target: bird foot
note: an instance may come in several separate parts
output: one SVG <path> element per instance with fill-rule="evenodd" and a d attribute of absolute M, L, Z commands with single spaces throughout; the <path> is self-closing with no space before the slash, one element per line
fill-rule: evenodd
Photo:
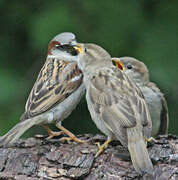
<path fill-rule="evenodd" d="M 48 140 L 53 138 L 54 137 L 60 136 L 60 135 L 64 134 L 63 131 L 56 132 L 52 131 L 48 132 L 48 134 L 49 136 L 45 139 L 49 139 Z"/>
<path fill-rule="evenodd" d="M 100 145 L 100 143 L 98 142 L 94 143 L 99 147 L 97 148 L 99 149 L 95 156 L 95 158 L 99 156 L 104 150 L 105 149 L 107 148 L 109 144 L 112 140 L 113 139 L 109 139 L 105 141 L 104 144 Z"/>
<path fill-rule="evenodd" d="M 52 139 L 53 137 L 60 136 L 62 134 L 64 134 L 63 131 L 56 132 L 51 130 L 47 125 L 42 125 L 43 128 L 47 131 L 48 135 L 47 139 Z"/>
<path fill-rule="evenodd" d="M 63 141 L 67 141 L 69 143 L 72 141 L 79 143 L 85 143 L 85 141 L 84 140 L 80 140 L 80 139 L 74 136 L 75 137 L 64 137 L 60 138 L 60 141 L 65 142 Z"/>
<path fill-rule="evenodd" d="M 146 143 L 151 142 L 157 143 L 158 142 L 155 138 L 151 137 L 150 138 L 146 138 Z"/>
<path fill-rule="evenodd" d="M 70 137 L 64 137 L 59 140 L 62 141 L 67 141 L 69 143 L 71 141 L 73 141 L 79 143 L 85 143 L 85 141 L 83 140 L 78 139 L 75 135 L 68 130 L 62 126 L 60 125 L 55 125 L 62 131 L 64 131 L 62 132 Z"/>

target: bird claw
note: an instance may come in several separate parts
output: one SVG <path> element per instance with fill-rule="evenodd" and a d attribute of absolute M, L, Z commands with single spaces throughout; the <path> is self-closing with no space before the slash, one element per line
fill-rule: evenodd
<path fill-rule="evenodd" d="M 61 131 L 57 132 L 51 131 L 52 132 L 48 133 L 49 136 L 45 139 L 49 139 L 47 140 L 54 138 L 52 137 L 56 137 L 62 135 L 64 133 Z"/>
<path fill-rule="evenodd" d="M 93 144 L 96 144 L 98 147 L 99 150 L 101 147 L 100 142 L 97 142 Z"/>
<path fill-rule="evenodd" d="M 155 138 L 151 137 L 150 138 L 146 138 L 147 143 L 148 142 L 153 141 L 154 142 L 158 142 Z"/>
<path fill-rule="evenodd" d="M 158 143 L 156 142 L 158 142 L 155 138 L 151 137 L 150 138 L 146 138 L 146 144 L 150 142 Z"/>
<path fill-rule="evenodd" d="M 49 139 L 48 140 L 53 138 L 54 137 L 59 136 L 64 133 L 63 132 L 63 131 L 56 132 L 51 130 L 47 125 L 42 125 L 43 128 L 47 131 L 48 135 L 49 136 L 45 139 Z"/>
<path fill-rule="evenodd" d="M 99 147 L 97 148 L 99 149 L 95 156 L 95 158 L 99 156 L 104 150 L 105 149 L 109 146 L 107 145 L 113 140 L 109 138 L 109 139 L 104 142 L 104 144 L 100 145 L 100 143 L 98 142 L 94 143 Z"/>
<path fill-rule="evenodd" d="M 103 145 L 105 144 L 102 145 L 101 146 L 99 142 L 94 143 L 96 144 L 98 148 L 98 152 L 96 153 L 95 158 L 99 156 L 104 150 L 104 149 L 107 147 Z"/>
<path fill-rule="evenodd" d="M 60 138 L 60 141 L 65 142 L 63 141 L 67 141 L 69 143 L 72 141 L 79 143 L 85 143 L 85 141 L 83 140 L 81 140 L 76 137 L 64 137 Z"/>

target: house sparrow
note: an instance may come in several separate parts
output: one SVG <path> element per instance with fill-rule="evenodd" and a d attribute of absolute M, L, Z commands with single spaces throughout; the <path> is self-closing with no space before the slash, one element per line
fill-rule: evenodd
<path fill-rule="evenodd" d="M 142 62 L 134 58 L 130 57 L 123 57 L 119 58 L 112 58 L 112 60 L 116 66 L 124 71 L 136 84 L 139 87 L 143 94 L 149 110 L 152 121 L 152 136 L 155 136 L 161 134 L 167 134 L 168 130 L 168 123 L 169 121 L 167 104 L 163 94 L 157 86 L 149 80 L 149 72 L 145 64 Z M 122 66 L 123 63 L 123 68 Z"/>
<path fill-rule="evenodd" d="M 77 51 L 72 46 L 76 44 L 75 35 L 71 33 L 61 33 L 53 38 L 50 42 L 48 46 L 48 52 L 46 61 L 42 68 L 32 89 L 25 106 L 25 111 L 21 118 L 21 121 L 17 124 L 6 134 L 0 138 L 0 146 L 7 146 L 12 143 L 17 139 L 27 130 L 34 125 L 43 125 L 47 130 L 51 137 L 59 135 L 61 132 L 56 133 L 50 130 L 46 125 L 53 123 L 62 131 L 70 137 L 67 140 L 71 139 L 77 142 L 84 142 L 79 139 L 73 134 L 61 125 L 61 121 L 68 117 L 72 111 L 78 104 L 85 91 L 84 83 L 82 82 L 83 76 L 81 71 L 78 67 L 76 61 L 77 56 Z"/>
<path fill-rule="evenodd" d="M 145 101 L 141 92 L 139 88 L 132 82 L 128 76 L 117 68 L 112 64 L 111 57 L 104 49 L 97 45 L 93 44 L 77 44 L 75 47 L 79 54 L 78 57 L 78 66 L 82 71 L 84 76 L 83 80 L 86 88 L 86 97 L 88 108 L 92 118 L 96 125 L 108 138 L 106 142 L 101 146 L 99 148 L 97 155 L 101 153 L 114 138 L 118 139 L 122 144 L 124 146 L 128 148 L 134 168 L 140 173 L 147 172 L 152 172 L 153 166 L 146 148 L 146 143 L 145 139 L 150 137 L 151 133 L 152 125 L 149 113 Z"/>

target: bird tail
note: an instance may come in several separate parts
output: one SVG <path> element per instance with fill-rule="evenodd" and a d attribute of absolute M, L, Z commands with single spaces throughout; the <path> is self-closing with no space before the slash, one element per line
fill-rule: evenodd
<path fill-rule="evenodd" d="M 27 119 L 23 121 L 21 121 L 17 124 L 8 132 L 4 135 L 5 136 L 0 137 L 0 147 L 3 146 L 3 147 L 7 147 L 20 137 L 22 134 L 34 125 L 37 124 L 37 119 L 35 118 L 31 118 L 33 119 Z"/>
<path fill-rule="evenodd" d="M 137 171 L 141 174 L 146 173 L 144 172 L 151 174 L 153 173 L 153 166 L 148 153 L 146 146 L 146 142 L 143 137 L 142 132 L 138 131 L 138 129 L 134 128 L 129 128 L 127 129 L 128 145 L 128 149 L 130 153 L 131 158 L 133 165 L 136 170 Z"/>

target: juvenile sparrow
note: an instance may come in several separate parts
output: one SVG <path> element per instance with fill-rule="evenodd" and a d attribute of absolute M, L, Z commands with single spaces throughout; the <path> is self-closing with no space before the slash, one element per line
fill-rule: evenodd
<path fill-rule="evenodd" d="M 161 134 L 167 134 L 168 130 L 168 123 L 169 121 L 167 104 L 163 94 L 157 86 L 149 80 L 149 72 L 145 64 L 142 62 L 134 58 L 130 57 L 123 57 L 119 58 L 112 58 L 112 60 L 116 66 L 123 70 L 136 84 L 139 87 L 143 94 L 149 110 L 152 122 L 152 136 L 155 136 Z M 123 68 L 122 66 L 123 63 Z"/>
<path fill-rule="evenodd" d="M 48 132 L 51 137 L 61 134 L 61 132 L 56 133 L 50 130 L 46 124 L 54 123 L 59 129 L 69 136 L 67 140 L 71 139 L 77 142 L 83 142 L 83 141 L 75 137 L 75 135 L 70 132 L 61 125 L 61 121 L 68 117 L 72 111 L 78 104 L 85 91 L 84 85 L 82 82 L 83 76 L 81 71 L 78 67 L 76 61 L 77 55 L 77 51 L 72 46 L 76 44 L 75 35 L 71 33 L 61 33 L 53 38 L 50 42 L 48 46 L 48 52 L 46 61 L 42 68 L 32 89 L 25 106 L 25 111 L 21 118 L 21 121 L 17 124 L 6 134 L 0 138 L 0 146 L 7 146 L 12 143 L 22 135 L 23 133 L 34 125 L 42 125 Z"/>
<path fill-rule="evenodd" d="M 145 101 L 141 92 L 139 88 L 132 82 L 128 76 L 117 68 L 112 64 L 111 56 L 102 48 L 94 44 L 78 44 L 74 47 L 78 50 L 78 66 L 82 71 L 84 76 L 83 80 L 86 88 L 86 97 L 88 108 L 92 118 L 96 125 L 102 132 L 108 136 L 108 140 L 101 146 L 99 147 L 98 156 L 108 144 L 115 138 L 121 142 L 123 146 L 128 147 L 131 157 L 132 162 L 134 167 L 139 173 L 146 172 L 152 172 L 153 166 L 146 148 L 146 143 L 145 139 L 151 137 L 151 131 L 152 125 L 149 113 Z"/>

